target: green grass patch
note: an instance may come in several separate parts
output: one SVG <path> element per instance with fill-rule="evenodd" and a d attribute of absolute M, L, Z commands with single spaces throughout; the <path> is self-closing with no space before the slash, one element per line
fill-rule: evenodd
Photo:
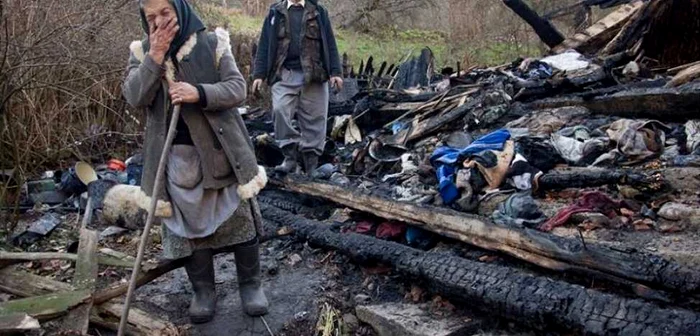
<path fill-rule="evenodd" d="M 538 54 L 539 50 L 534 46 L 525 47 L 508 43 L 474 43 L 450 44 L 447 35 L 442 32 L 411 29 L 407 30 L 389 29 L 383 31 L 368 33 L 362 33 L 344 29 L 336 29 L 335 33 L 340 54 L 347 53 L 351 64 L 357 69 L 361 61 L 373 55 L 376 69 L 384 61 L 390 64 L 399 62 L 410 53 L 414 56 L 419 55 L 421 50 L 426 47 L 430 48 L 436 57 L 436 67 L 455 66 L 458 61 L 463 63 L 466 58 L 470 64 L 489 65 L 503 64 L 520 56 L 530 56 Z M 258 36 L 264 17 L 253 17 L 242 14 L 240 10 L 234 9 L 224 9 L 218 6 L 210 5 L 200 5 L 198 10 L 207 24 L 211 26 L 227 26 L 232 33 Z"/>

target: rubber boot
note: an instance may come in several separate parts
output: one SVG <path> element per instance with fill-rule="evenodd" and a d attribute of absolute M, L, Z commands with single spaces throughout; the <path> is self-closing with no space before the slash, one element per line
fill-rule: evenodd
<path fill-rule="evenodd" d="M 275 171 L 287 174 L 296 172 L 298 166 L 297 161 L 298 154 L 297 149 L 297 144 L 292 144 L 286 146 L 282 148 L 283 156 L 284 154 L 284 159 L 283 163 L 275 167 Z"/>
<path fill-rule="evenodd" d="M 259 243 L 252 244 L 254 245 L 240 246 L 236 247 L 234 250 L 239 287 L 239 292 L 241 299 L 243 308 L 245 313 L 251 316 L 259 316 L 267 314 L 269 303 L 262 289 L 260 272 Z"/>
<path fill-rule="evenodd" d="M 318 166 L 319 156 L 312 152 L 307 152 L 303 154 L 304 168 L 305 174 L 308 176 L 315 177 L 314 174 Z"/>
<path fill-rule="evenodd" d="M 190 305 L 189 312 L 192 323 L 205 323 L 211 321 L 214 317 L 216 305 L 215 276 L 213 261 L 213 254 L 211 249 L 193 251 L 195 252 L 186 260 L 185 268 L 192 286 L 194 293 Z"/>

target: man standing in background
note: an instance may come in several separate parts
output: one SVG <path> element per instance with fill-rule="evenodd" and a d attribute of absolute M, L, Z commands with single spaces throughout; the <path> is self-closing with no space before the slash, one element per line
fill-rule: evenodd
<path fill-rule="evenodd" d="M 305 172 L 309 175 L 317 168 L 319 156 L 323 153 L 325 143 L 329 97 L 328 82 L 338 90 L 342 88 L 341 68 L 335 39 L 327 10 L 314 0 L 281 0 L 271 6 L 270 11 L 264 22 L 254 66 L 252 91 L 257 92 L 265 80 L 271 87 L 275 138 L 284 155 L 284 162 L 274 169 L 280 173 L 293 173 L 297 171 L 298 153 L 302 154 Z M 292 122 L 296 117 L 298 130 L 294 128 Z"/>

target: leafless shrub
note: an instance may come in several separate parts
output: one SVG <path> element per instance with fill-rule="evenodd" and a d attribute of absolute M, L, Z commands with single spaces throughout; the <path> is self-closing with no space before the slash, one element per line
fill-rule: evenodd
<path fill-rule="evenodd" d="M 138 18 L 134 1 L 124 0 L 107 2 L 96 0 L 5 0 L 0 3 L 0 169 L 14 168 L 20 184 L 31 174 L 50 166 L 56 168 L 57 164 L 64 166 L 75 159 L 87 160 L 122 155 L 136 143 L 141 126 L 136 116 L 125 108 L 119 87 L 126 61 L 128 41 L 138 36 Z"/>

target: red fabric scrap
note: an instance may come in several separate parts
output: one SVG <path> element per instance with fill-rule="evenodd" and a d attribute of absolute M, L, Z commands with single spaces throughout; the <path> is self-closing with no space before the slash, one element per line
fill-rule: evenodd
<path fill-rule="evenodd" d="M 405 232 L 406 227 L 405 224 L 397 222 L 384 222 L 379 225 L 376 232 L 376 237 L 382 239 L 396 239 L 402 237 Z"/>
<path fill-rule="evenodd" d="M 373 224 L 369 222 L 365 221 L 359 223 L 357 223 L 355 228 L 355 232 L 361 234 L 370 232 L 372 230 Z"/>
<path fill-rule="evenodd" d="M 546 232 L 550 231 L 556 227 L 564 225 L 573 214 L 584 212 L 598 212 L 603 214 L 612 219 L 617 216 L 617 210 L 622 207 L 622 202 L 613 200 L 610 197 L 603 193 L 595 191 L 593 192 L 586 193 L 572 205 L 561 210 L 553 217 L 539 227 L 540 230 Z"/>

